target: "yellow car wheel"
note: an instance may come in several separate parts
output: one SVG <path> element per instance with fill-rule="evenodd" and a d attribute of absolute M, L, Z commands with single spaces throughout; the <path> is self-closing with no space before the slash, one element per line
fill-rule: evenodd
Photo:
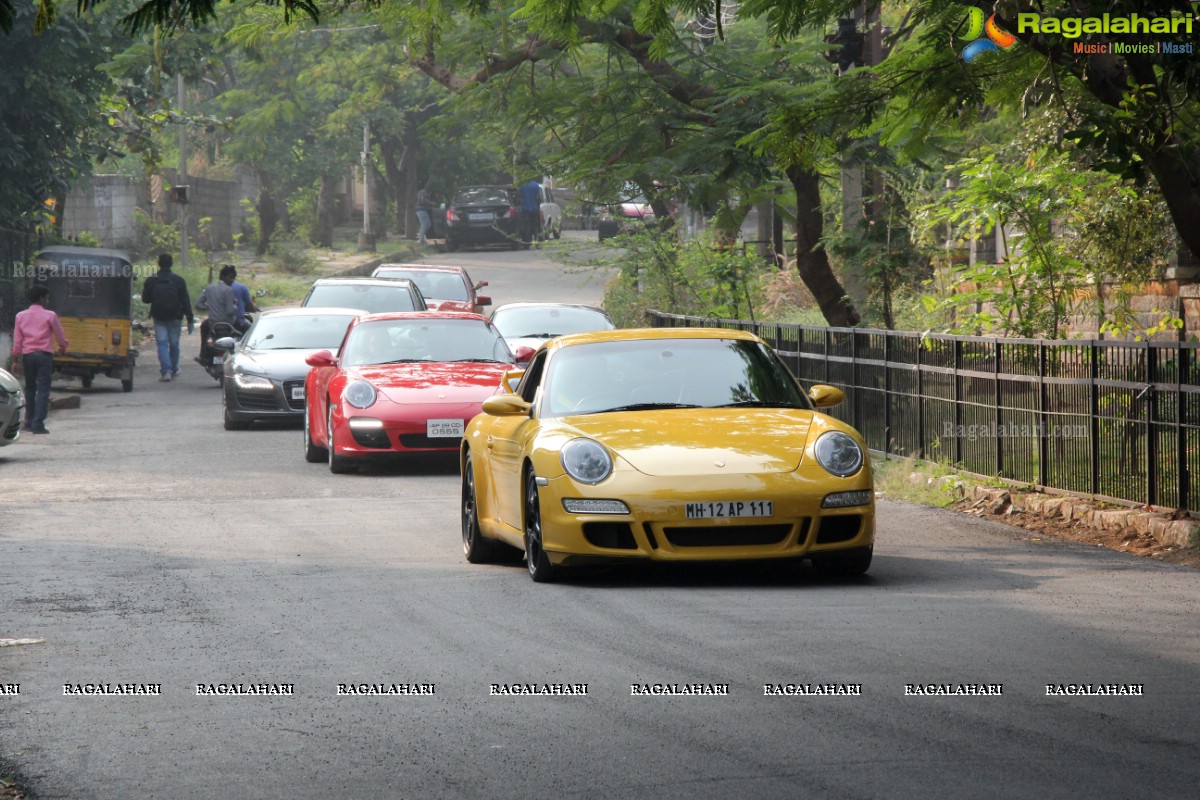
<path fill-rule="evenodd" d="M 473 465 L 468 454 L 466 459 L 462 482 L 461 508 L 463 547 L 465 556 L 468 562 L 473 564 L 490 563 L 496 560 L 496 547 L 494 542 L 483 538 L 479 524 Z"/>
<path fill-rule="evenodd" d="M 539 583 L 552 582 L 557 576 L 558 571 L 551 563 L 542 548 L 542 533 L 539 494 L 535 476 L 532 470 L 526 476 L 524 535 L 526 556 L 529 573 L 533 581 Z"/>

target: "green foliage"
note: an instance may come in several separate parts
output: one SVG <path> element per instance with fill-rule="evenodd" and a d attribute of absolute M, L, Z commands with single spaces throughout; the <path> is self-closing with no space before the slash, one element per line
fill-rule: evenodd
<path fill-rule="evenodd" d="M 271 262 L 284 272 L 290 275 L 306 276 L 314 274 L 319 270 L 320 264 L 308 251 L 301 247 L 290 244 L 273 243 L 270 250 Z"/>
<path fill-rule="evenodd" d="M 302 241 L 314 244 L 317 240 L 317 200 L 319 191 L 316 186 L 311 186 L 295 193 L 288 202 L 288 218 L 290 222 L 291 232 Z"/>
<path fill-rule="evenodd" d="M 1001 240 L 995 263 L 980 261 L 955 268 L 955 278 L 962 288 L 936 300 L 937 304 L 952 315 L 954 333 L 1007 332 L 1026 338 L 1059 338 L 1087 277 L 1085 267 L 1054 233 L 1056 224 L 1076 224 L 1075 209 L 1088 190 L 1088 176 L 1070 168 L 1065 159 L 1048 153 L 1021 164 L 1005 163 L 993 152 L 957 164 L 962 186 L 947 191 L 939 203 L 921 209 L 927 237 L 940 236 L 949 227 L 951 239 L 962 244 L 973 238 L 998 233 Z"/>
<path fill-rule="evenodd" d="M 45 224 L 44 200 L 63 197 L 76 180 L 90 173 L 92 160 L 107 156 L 113 152 L 114 138 L 107 128 L 100 125 L 102 99 L 112 87 L 108 77 L 97 69 L 114 37 L 108 32 L 88 25 L 73 14 L 58 16 L 56 25 L 37 36 L 33 32 L 35 15 L 40 13 L 36 5 L 21 3 L 8 8 L 13 31 L 4 37 L 4 66 L 0 71 L 0 227 L 26 229 Z M 0 9 L 0 28 L 4 22 L 5 12 Z"/>
<path fill-rule="evenodd" d="M 621 236 L 606 240 L 605 255 L 590 262 L 593 266 L 615 267 L 619 272 L 606 287 L 605 308 L 621 328 L 645 325 L 645 313 L 648 309 L 720 319 L 763 319 L 763 308 L 770 308 L 772 314 L 787 314 L 799 309 L 811 308 L 815 301 L 798 280 L 794 270 L 777 270 L 752 254 L 717 243 L 710 237 L 699 237 L 684 243 L 664 233 L 648 232 Z"/>
<path fill-rule="evenodd" d="M 179 229 L 177 225 L 157 222 L 151 216 L 141 209 L 135 209 L 134 215 L 138 246 L 132 255 L 136 258 L 152 258 L 163 252 L 170 253 L 178 253 L 180 246 Z"/>

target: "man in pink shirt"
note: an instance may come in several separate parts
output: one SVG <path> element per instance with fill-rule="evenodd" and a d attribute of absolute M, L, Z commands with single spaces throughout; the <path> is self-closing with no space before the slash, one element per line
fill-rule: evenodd
<path fill-rule="evenodd" d="M 58 345 L 58 352 L 64 353 L 69 345 L 57 314 L 45 308 L 50 292 L 45 285 L 35 285 L 29 292 L 30 307 L 15 316 L 13 359 L 15 369 L 25 375 L 26 410 L 25 429 L 34 434 L 46 434 L 45 421 L 48 411 L 51 380 L 54 369 L 52 346 L 55 340 Z"/>

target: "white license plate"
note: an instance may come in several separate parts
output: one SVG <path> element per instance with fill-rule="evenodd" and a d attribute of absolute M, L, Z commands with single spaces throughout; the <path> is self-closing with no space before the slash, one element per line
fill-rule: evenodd
<path fill-rule="evenodd" d="M 431 419 L 427 421 L 427 436 L 430 438 L 446 438 L 455 437 L 462 438 L 465 427 L 464 420 L 460 419 Z"/>
<path fill-rule="evenodd" d="M 224 363 L 225 359 L 225 355 L 214 355 L 212 358 L 212 363 L 215 365 L 220 365 Z"/>
<path fill-rule="evenodd" d="M 686 518 L 691 519 L 711 519 L 757 517 L 773 517 L 773 501 L 722 501 L 720 502 L 707 502 L 687 503 L 685 508 Z"/>
<path fill-rule="evenodd" d="M 470 221 L 481 221 L 490 222 L 494 220 L 493 214 L 489 213 L 472 213 L 467 215 Z"/>
<path fill-rule="evenodd" d="M 296 400 L 305 400 L 305 386 L 298 386 L 291 389 L 291 399 Z"/>

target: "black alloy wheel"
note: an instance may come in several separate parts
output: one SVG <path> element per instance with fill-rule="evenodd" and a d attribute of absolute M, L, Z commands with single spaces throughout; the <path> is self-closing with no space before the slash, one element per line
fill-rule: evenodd
<path fill-rule="evenodd" d="M 328 406 L 327 421 L 327 426 L 328 444 L 327 449 L 329 470 L 332 474 L 344 474 L 350 472 L 352 468 L 345 457 L 337 456 L 335 450 L 334 431 L 332 415 L 332 404 Z"/>
<path fill-rule="evenodd" d="M 524 534 L 527 565 L 531 579 L 538 583 L 553 582 L 557 576 L 558 569 L 552 565 L 542 547 L 542 528 L 538 488 L 535 474 L 530 470 L 526 477 Z"/>
<path fill-rule="evenodd" d="M 304 456 L 307 463 L 320 463 L 326 460 L 327 456 L 326 449 L 314 445 L 311 436 L 311 432 L 309 412 L 309 407 L 306 400 L 305 406 L 305 410 L 303 432 L 303 438 Z"/>
<path fill-rule="evenodd" d="M 473 564 L 490 563 L 496 560 L 496 548 L 493 542 L 482 537 L 479 524 L 477 499 L 473 466 L 469 452 L 465 455 L 465 464 L 463 472 L 461 502 L 461 518 L 464 555 L 468 562 Z"/>

